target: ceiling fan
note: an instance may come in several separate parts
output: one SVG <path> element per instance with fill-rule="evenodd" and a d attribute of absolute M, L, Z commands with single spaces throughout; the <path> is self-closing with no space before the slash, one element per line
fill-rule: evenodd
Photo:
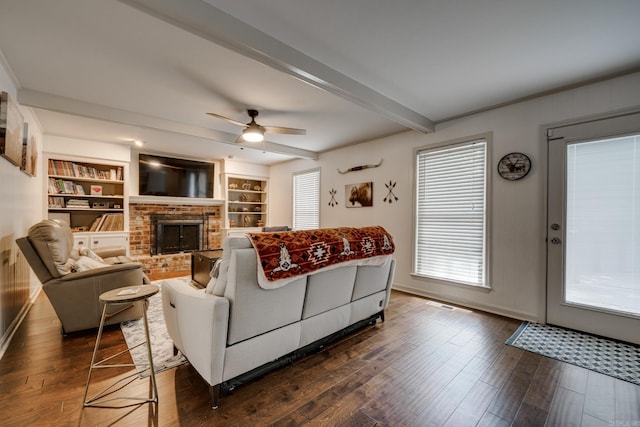
<path fill-rule="evenodd" d="M 206 113 L 209 115 L 229 122 L 244 127 L 242 134 L 236 141 L 237 142 L 247 141 L 248 142 L 260 142 L 264 140 L 264 134 L 267 133 L 306 135 L 306 130 L 293 128 L 273 126 L 263 126 L 257 123 L 255 119 L 259 114 L 257 110 L 251 109 L 246 111 L 251 118 L 250 122 L 245 124 L 218 114 L 212 113 Z"/>

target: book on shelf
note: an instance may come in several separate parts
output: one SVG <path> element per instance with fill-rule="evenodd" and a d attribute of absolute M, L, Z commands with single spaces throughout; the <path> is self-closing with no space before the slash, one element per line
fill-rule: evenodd
<path fill-rule="evenodd" d="M 89 231 L 92 232 L 96 231 L 99 224 L 103 217 L 102 215 L 96 218 L 95 219 L 91 225 Z"/>
<path fill-rule="evenodd" d="M 116 167 L 104 166 L 109 169 L 102 170 L 91 166 L 68 161 L 49 159 L 48 162 L 48 175 L 64 176 L 95 179 L 98 180 L 114 180 L 123 181 L 123 167 Z"/>
<path fill-rule="evenodd" d="M 99 217 L 95 219 L 90 228 L 90 231 L 94 232 L 105 231 L 124 231 L 124 218 L 122 213 L 107 213 L 109 214 L 104 214 Z"/>
<path fill-rule="evenodd" d="M 76 188 L 75 190 L 75 185 L 73 182 L 69 181 L 62 181 L 62 184 L 64 189 L 63 193 L 70 194 L 75 194 Z"/>
<path fill-rule="evenodd" d="M 77 189 L 75 184 L 71 181 L 63 180 L 64 179 L 49 178 L 48 189 L 49 194 L 76 194 Z"/>
<path fill-rule="evenodd" d="M 59 192 L 59 188 L 58 188 L 56 180 L 53 178 L 49 178 L 48 183 L 48 193 L 51 194 L 58 194 Z"/>
<path fill-rule="evenodd" d="M 63 197 L 49 196 L 48 199 L 48 204 L 49 208 L 65 208 L 65 202 Z"/>

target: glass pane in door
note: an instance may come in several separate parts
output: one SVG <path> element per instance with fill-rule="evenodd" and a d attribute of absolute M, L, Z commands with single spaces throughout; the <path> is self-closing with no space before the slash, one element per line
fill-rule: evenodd
<path fill-rule="evenodd" d="M 564 295 L 565 302 L 634 315 L 640 315 L 640 135 L 569 144 L 567 148 L 566 185 L 565 284 Z"/>

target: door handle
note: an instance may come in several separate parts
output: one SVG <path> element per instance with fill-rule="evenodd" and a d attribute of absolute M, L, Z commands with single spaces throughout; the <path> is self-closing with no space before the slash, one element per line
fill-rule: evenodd
<path fill-rule="evenodd" d="M 552 224 L 550 227 L 551 229 L 556 231 L 560 229 L 560 225 L 558 224 Z"/>
<path fill-rule="evenodd" d="M 561 240 L 559 238 L 555 237 L 551 239 L 551 243 L 555 245 L 557 245 L 561 243 Z"/>

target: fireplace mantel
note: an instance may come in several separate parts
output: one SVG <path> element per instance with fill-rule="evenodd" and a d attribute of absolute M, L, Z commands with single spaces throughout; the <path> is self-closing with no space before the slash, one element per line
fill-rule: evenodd
<path fill-rule="evenodd" d="M 151 204 L 174 205 L 209 206 L 219 206 L 224 205 L 224 200 L 209 198 L 199 198 L 179 197 L 157 196 L 143 196 L 129 196 L 129 203 L 142 204 Z"/>

